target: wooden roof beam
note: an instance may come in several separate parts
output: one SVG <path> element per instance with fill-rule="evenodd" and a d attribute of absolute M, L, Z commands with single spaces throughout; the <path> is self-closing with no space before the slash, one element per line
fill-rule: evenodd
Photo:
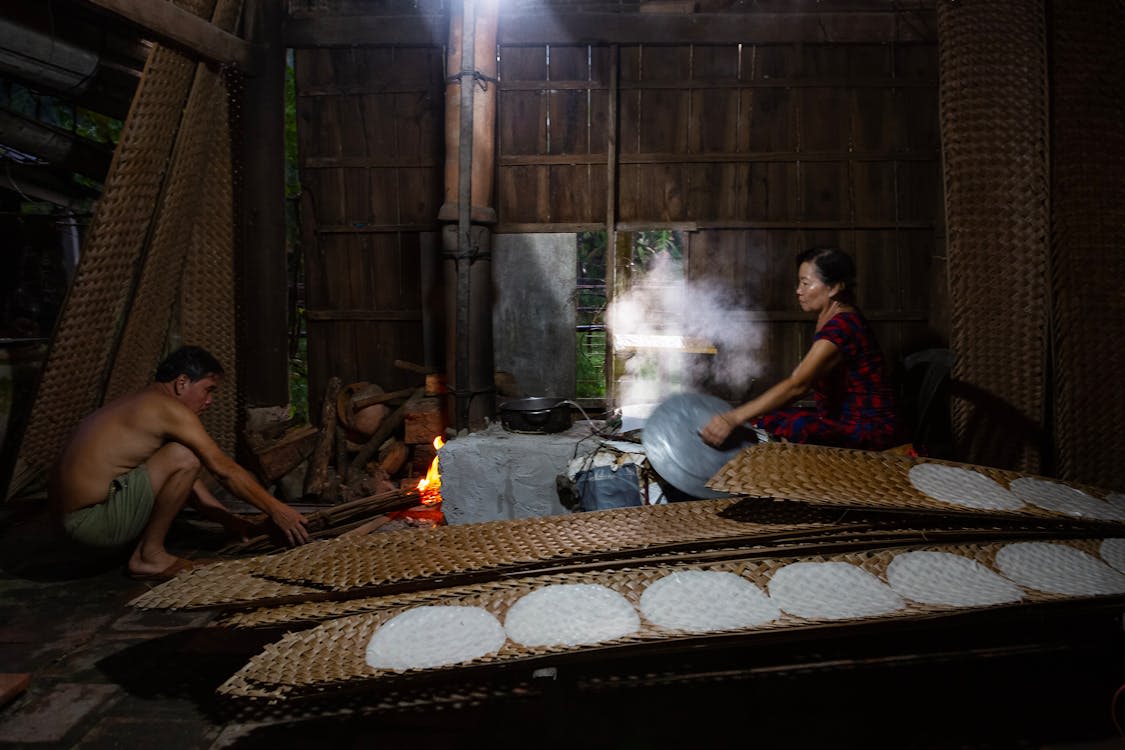
<path fill-rule="evenodd" d="M 158 39 L 184 49 L 210 62 L 226 65 L 232 65 L 246 72 L 254 72 L 257 62 L 254 47 L 246 41 L 215 26 L 208 21 L 175 5 L 168 0 L 84 0 L 87 4 L 113 14 L 138 26 Z"/>
<path fill-rule="evenodd" d="M 883 12 L 821 13 L 770 13 L 766 12 L 673 14 L 665 13 L 630 13 L 514 14 L 501 17 L 500 44 L 541 44 L 578 43 L 594 44 L 743 43 L 755 44 L 814 43 L 880 43 L 936 40 L 936 23 L 934 11 L 888 11 Z"/>
<path fill-rule="evenodd" d="M 770 13 L 766 12 L 673 14 L 667 13 L 538 13 L 500 14 L 498 42 L 502 44 L 549 44 L 826 43 L 880 43 L 936 40 L 936 18 L 932 8 L 871 12 Z M 282 37 L 287 47 L 394 46 L 444 45 L 447 30 L 438 16 L 334 15 L 286 18 Z"/>

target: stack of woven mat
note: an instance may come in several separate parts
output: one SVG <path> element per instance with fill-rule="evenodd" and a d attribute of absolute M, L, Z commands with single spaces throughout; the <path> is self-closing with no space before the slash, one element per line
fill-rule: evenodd
<path fill-rule="evenodd" d="M 392 695 L 428 684 L 468 684 L 467 692 L 444 691 L 447 700 L 487 692 L 490 677 L 515 669 L 527 674 L 563 661 L 604 660 L 645 649 L 662 653 L 713 643 L 751 645 L 760 637 L 809 637 L 843 625 L 860 629 L 872 623 L 949 616 L 972 611 L 999 612 L 1054 602 L 1118 606 L 1125 597 L 1125 495 L 984 467 L 893 455 L 789 444 L 766 444 L 745 449 L 709 482 L 733 498 L 400 532 L 319 542 L 285 552 L 193 569 L 133 600 L 138 608 L 225 609 L 219 625 L 232 628 L 303 627 L 268 646 L 219 689 L 226 696 L 271 702 L 356 693 Z"/>

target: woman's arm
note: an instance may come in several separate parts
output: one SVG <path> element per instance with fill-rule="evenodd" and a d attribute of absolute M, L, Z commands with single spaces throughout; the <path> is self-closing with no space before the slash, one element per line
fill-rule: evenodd
<path fill-rule="evenodd" d="M 839 363 L 841 355 L 835 345 L 823 338 L 815 341 L 809 351 L 790 375 L 757 397 L 730 411 L 716 415 L 699 433 L 704 441 L 717 447 L 724 442 L 736 426 L 791 403 L 809 391 L 814 383 Z"/>

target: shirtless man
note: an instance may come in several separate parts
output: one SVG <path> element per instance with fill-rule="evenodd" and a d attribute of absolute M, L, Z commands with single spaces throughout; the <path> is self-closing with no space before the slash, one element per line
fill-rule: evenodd
<path fill-rule="evenodd" d="M 127 566 L 131 575 L 140 578 L 169 578 L 192 565 L 165 550 L 165 537 L 175 516 L 188 500 L 207 517 L 220 522 L 229 530 L 246 535 L 250 525 L 224 508 L 199 479 L 202 465 L 235 496 L 264 511 L 292 546 L 308 542 L 307 520 L 297 511 L 271 496 L 248 472 L 224 454 L 204 429 L 198 415 L 210 405 L 224 371 L 216 359 L 200 347 L 183 347 L 166 358 L 156 370 L 155 381 L 142 391 L 115 400 L 84 418 L 62 452 L 50 486 L 51 502 L 62 519 L 67 535 L 82 544 L 102 548 L 117 548 L 139 538 Z"/>

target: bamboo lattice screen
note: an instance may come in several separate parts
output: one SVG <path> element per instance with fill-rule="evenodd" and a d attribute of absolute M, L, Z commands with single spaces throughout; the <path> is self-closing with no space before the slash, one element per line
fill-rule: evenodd
<path fill-rule="evenodd" d="M 222 73 L 174 49 L 155 44 L 147 62 L 88 233 L 77 273 L 56 327 L 10 485 L 9 496 L 36 482 L 54 459 L 79 420 L 107 400 L 146 385 L 162 356 L 183 342 L 207 347 L 223 362 L 229 384 L 236 382 L 233 257 L 234 241 L 227 92 Z M 180 0 L 180 5 L 225 30 L 234 30 L 241 15 L 242 0 Z M 233 449 L 237 398 L 231 393 L 203 415 L 205 425 L 224 449 Z"/>

